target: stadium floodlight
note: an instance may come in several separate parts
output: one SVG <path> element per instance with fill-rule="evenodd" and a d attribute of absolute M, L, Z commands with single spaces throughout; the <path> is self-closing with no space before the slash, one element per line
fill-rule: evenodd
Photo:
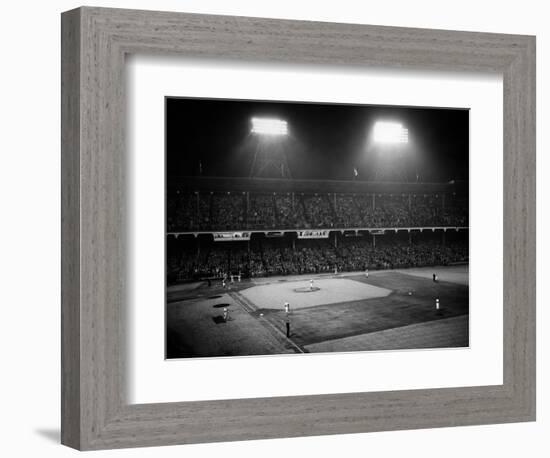
<path fill-rule="evenodd" d="M 391 144 L 404 144 L 408 143 L 408 129 L 404 128 L 401 123 L 380 121 L 375 123 L 374 128 L 374 140 L 376 143 Z"/>
<path fill-rule="evenodd" d="M 288 131 L 287 122 L 279 119 L 269 118 L 252 118 L 252 128 L 251 132 L 256 134 L 265 135 L 273 135 L 278 136 L 287 135 Z"/>

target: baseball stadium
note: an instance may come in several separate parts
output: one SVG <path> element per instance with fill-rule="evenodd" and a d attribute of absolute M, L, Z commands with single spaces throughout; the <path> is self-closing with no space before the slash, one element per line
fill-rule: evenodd
<path fill-rule="evenodd" d="M 166 122 L 166 358 L 240 356 L 469 347 L 468 111 L 462 110 L 415 109 L 184 99 L 167 99 Z M 363 132 L 348 144 L 341 139 L 353 137 L 352 131 Z M 326 125 L 345 132 L 335 135 L 327 132 Z"/>

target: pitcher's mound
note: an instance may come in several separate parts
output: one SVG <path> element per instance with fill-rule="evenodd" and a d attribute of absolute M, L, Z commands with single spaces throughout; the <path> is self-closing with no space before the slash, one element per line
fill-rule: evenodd
<path fill-rule="evenodd" d="M 294 292 L 301 293 L 306 293 L 318 291 L 321 289 L 318 287 L 300 287 L 294 289 Z"/>

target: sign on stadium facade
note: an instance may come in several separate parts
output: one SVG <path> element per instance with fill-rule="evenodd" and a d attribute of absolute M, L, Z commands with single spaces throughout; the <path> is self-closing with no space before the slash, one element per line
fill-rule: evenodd
<path fill-rule="evenodd" d="M 383 235 L 385 234 L 385 230 L 379 229 L 375 230 L 370 230 L 370 234 L 373 235 Z"/>
<path fill-rule="evenodd" d="M 272 231 L 265 233 L 266 237 L 271 238 L 282 237 L 284 236 L 284 232 L 282 231 Z"/>
<path fill-rule="evenodd" d="M 297 234 L 298 239 L 319 239 L 328 238 L 329 236 L 329 230 L 301 230 L 303 231 L 298 231 Z"/>
<path fill-rule="evenodd" d="M 249 241 L 251 236 L 251 232 L 217 232 L 213 233 L 214 241 Z"/>

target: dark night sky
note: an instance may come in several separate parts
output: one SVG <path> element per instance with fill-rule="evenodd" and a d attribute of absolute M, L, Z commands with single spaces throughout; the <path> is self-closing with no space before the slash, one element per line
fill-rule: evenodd
<path fill-rule="evenodd" d="M 417 168 L 422 181 L 443 182 L 453 179 L 468 180 L 469 122 L 469 111 L 462 109 L 411 108 L 383 106 L 296 103 L 172 98 L 166 98 L 166 148 L 168 177 L 198 175 L 200 159 L 204 175 L 217 176 L 248 176 L 255 148 L 255 138 L 250 132 L 252 117 L 276 117 L 287 121 L 291 135 L 284 138 L 286 155 L 293 178 L 310 179 L 350 179 L 355 166 L 359 171 L 359 179 L 370 179 L 377 164 L 378 153 L 366 146 L 373 123 L 378 120 L 399 121 L 409 130 L 410 143 L 407 147 L 407 157 L 411 159 L 409 167 Z"/>

